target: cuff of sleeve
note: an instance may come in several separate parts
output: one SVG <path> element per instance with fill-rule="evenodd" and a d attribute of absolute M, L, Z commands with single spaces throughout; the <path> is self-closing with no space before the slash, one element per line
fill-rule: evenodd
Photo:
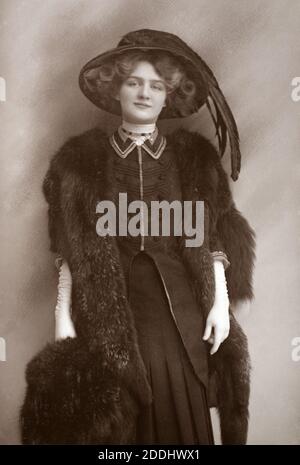
<path fill-rule="evenodd" d="M 59 254 L 55 260 L 55 268 L 56 266 L 57 270 L 60 270 L 61 266 L 63 262 L 63 256 L 62 258 Z"/>
<path fill-rule="evenodd" d="M 215 252 L 211 252 L 211 254 L 214 260 L 219 260 L 223 262 L 224 267 L 225 271 L 230 265 L 230 263 L 226 254 L 222 251 L 213 251 Z"/>

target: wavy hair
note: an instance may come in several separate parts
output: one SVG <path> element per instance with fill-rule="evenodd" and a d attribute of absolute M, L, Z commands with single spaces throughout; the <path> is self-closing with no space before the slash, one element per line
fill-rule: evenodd
<path fill-rule="evenodd" d="M 167 93 L 166 103 L 178 117 L 190 115 L 195 106 L 196 86 L 195 82 L 186 75 L 183 64 L 178 59 L 168 52 L 138 51 L 130 51 L 121 55 L 90 71 L 85 76 L 88 80 L 94 91 L 98 93 L 102 100 L 108 100 L 115 97 L 121 85 L 132 72 L 137 63 L 141 61 L 145 61 L 151 63 L 157 72 L 165 82 Z"/>

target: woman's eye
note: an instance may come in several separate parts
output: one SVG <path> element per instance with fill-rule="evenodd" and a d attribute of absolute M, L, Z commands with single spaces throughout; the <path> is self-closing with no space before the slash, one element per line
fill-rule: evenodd
<path fill-rule="evenodd" d="M 137 84 L 137 82 L 135 81 L 127 81 L 127 85 L 133 87 L 131 86 L 136 86 Z"/>
<path fill-rule="evenodd" d="M 158 84 L 155 84 L 151 87 L 154 88 L 156 90 L 163 91 L 164 89 L 164 87 L 163 86 Z"/>

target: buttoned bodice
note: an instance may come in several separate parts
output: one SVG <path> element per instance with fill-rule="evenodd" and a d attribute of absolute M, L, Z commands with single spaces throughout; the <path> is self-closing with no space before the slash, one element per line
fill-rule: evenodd
<path fill-rule="evenodd" d="M 171 202 L 175 200 L 181 200 L 181 195 L 180 180 L 175 155 L 171 148 L 166 143 L 166 139 L 162 135 L 158 134 L 152 144 L 148 139 L 141 147 L 136 145 L 129 139 L 123 140 L 118 130 L 110 139 L 113 150 L 112 155 L 114 160 L 113 167 L 113 172 L 114 180 L 117 186 L 117 193 L 127 193 L 127 203 L 135 201 L 143 201 L 147 207 L 141 216 L 143 224 L 141 224 L 141 234 L 136 237 L 130 235 L 124 236 L 117 236 L 119 242 L 130 242 L 131 246 L 138 248 L 141 250 L 146 250 L 158 244 L 162 245 L 176 241 L 171 214 L 170 229 L 170 235 L 166 236 L 162 236 L 161 223 L 162 218 L 161 211 L 158 220 L 160 228 L 157 235 L 152 235 L 151 226 L 153 222 L 153 215 L 151 219 L 152 201 L 160 202 L 164 200 Z M 135 213 L 128 213 L 128 222 L 137 214 Z"/>

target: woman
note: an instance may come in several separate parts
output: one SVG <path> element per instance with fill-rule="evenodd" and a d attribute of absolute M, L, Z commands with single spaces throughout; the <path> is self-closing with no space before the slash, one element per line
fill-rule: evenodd
<path fill-rule="evenodd" d="M 224 170 L 214 147 L 200 135 L 180 130 L 167 137 L 161 135 L 156 126 L 157 118 L 186 116 L 196 111 L 206 102 L 216 125 L 221 154 L 225 151 L 227 132 L 231 143 L 232 179 L 237 180 L 240 164 L 237 130 L 230 110 L 213 75 L 201 58 L 176 36 L 160 31 L 142 30 L 127 34 L 116 48 L 98 56 L 84 66 L 80 74 L 80 86 L 85 95 L 100 108 L 122 116 L 122 125 L 108 138 L 100 129 L 94 129 L 68 141 L 53 158 L 43 185 L 49 208 L 49 230 L 52 250 L 61 256 L 59 296 L 56 312 L 56 342 L 48 346 L 31 361 L 27 369 L 28 390 L 21 414 L 23 443 L 61 443 L 212 444 L 213 440 L 208 401 L 210 381 L 215 373 L 223 443 L 246 443 L 249 388 L 249 364 L 246 338 L 229 310 L 229 304 L 252 296 L 251 280 L 254 256 L 254 232 L 235 207 Z M 187 231 L 178 237 L 172 227 L 169 235 L 148 235 L 147 227 L 154 220 L 147 208 L 154 201 L 182 204 L 204 202 L 203 242 L 197 247 L 186 247 Z M 119 210 L 121 193 L 126 194 L 129 203 L 138 201 L 140 206 L 139 222 L 129 213 L 128 224 L 138 224 L 137 233 L 124 235 L 119 224 L 105 235 L 99 229 L 99 202 L 110 201 Z M 70 317 L 70 291 L 72 287 L 72 321 Z M 208 99 L 215 105 L 215 117 Z M 42 388 L 37 382 L 43 378 Z"/>

